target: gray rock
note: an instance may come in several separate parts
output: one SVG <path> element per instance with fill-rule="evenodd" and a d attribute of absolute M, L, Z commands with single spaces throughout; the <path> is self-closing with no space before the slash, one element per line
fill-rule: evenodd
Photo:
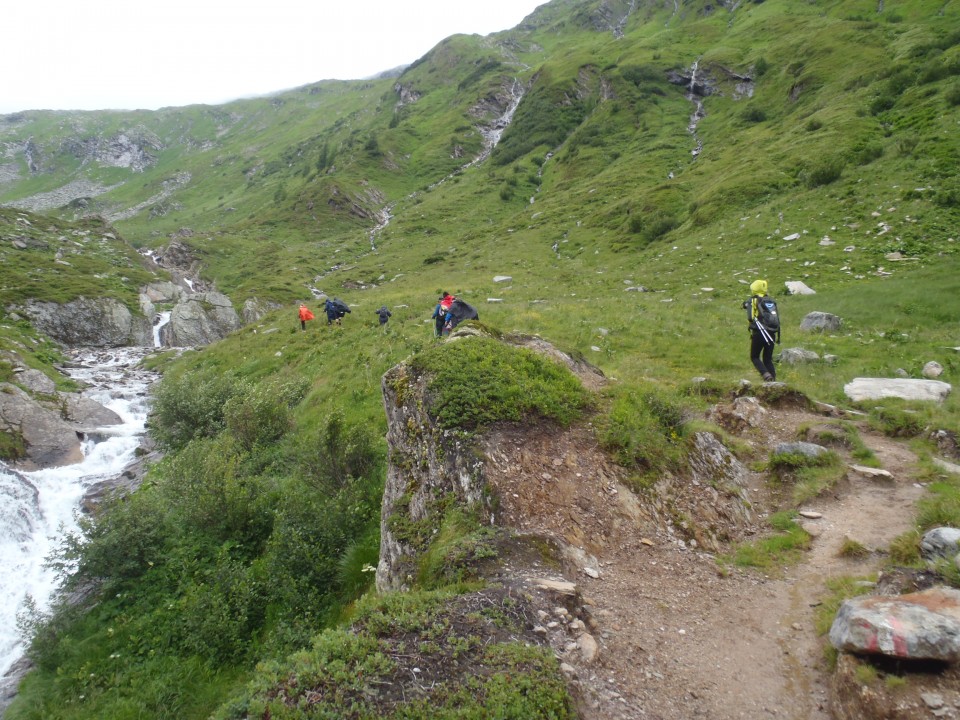
<path fill-rule="evenodd" d="M 172 309 L 170 323 L 163 330 L 170 330 L 164 339 L 165 344 L 177 347 L 203 346 L 219 340 L 240 327 L 240 320 L 228 296 L 215 292 L 191 294 Z"/>
<path fill-rule="evenodd" d="M 512 281 L 512 276 L 498 275 L 493 278 L 493 282 L 497 283 L 508 282 Z"/>
<path fill-rule="evenodd" d="M 825 312 L 815 311 L 807 314 L 801 322 L 800 329 L 806 331 L 811 331 L 815 330 L 820 331 L 835 332 L 840 330 L 842 323 L 842 319 L 838 316 Z"/>
<path fill-rule="evenodd" d="M 929 361 L 923 366 L 922 375 L 926 378 L 933 379 L 939 377 L 943 374 L 943 369 L 942 365 L 935 361 Z"/>
<path fill-rule="evenodd" d="M 88 422 L 94 415 L 89 404 L 97 405 L 101 410 L 97 417 L 100 422 L 87 424 L 78 422 L 71 416 L 70 399 L 66 399 L 63 405 L 40 404 L 18 387 L 7 383 L 0 385 L 0 430 L 18 434 L 22 437 L 26 450 L 26 458 L 20 464 L 24 470 L 42 467 L 55 467 L 79 462 L 83 457 L 80 442 L 80 436 L 100 426 L 120 423 L 121 419 L 113 412 L 89 399 L 85 399 L 86 414 L 82 418 Z"/>
<path fill-rule="evenodd" d="M 792 348 L 784 348 L 778 357 L 779 362 L 789 365 L 794 365 L 806 363 L 819 362 L 820 358 L 817 353 L 798 347 Z"/>
<path fill-rule="evenodd" d="M 960 590 L 944 587 L 935 587 L 921 592 L 896 596 L 862 596 L 845 601 L 835 618 L 828 637 L 834 647 L 842 651 L 915 660 L 934 660 L 952 663 L 960 659 Z"/>
<path fill-rule="evenodd" d="M 249 298 L 244 303 L 240 316 L 244 325 L 248 325 L 260 321 L 268 312 L 279 309 L 283 306 L 278 303 L 270 301 L 264 301 L 257 298 Z"/>
<path fill-rule="evenodd" d="M 153 346 L 151 322 L 145 317 L 134 315 L 125 305 L 111 298 L 90 299 L 82 297 L 63 305 L 46 302 L 29 302 L 20 309 L 30 320 L 37 330 L 66 345 L 75 346 L 113 347 L 129 345 Z"/>
<path fill-rule="evenodd" d="M 927 531 L 921 540 L 920 547 L 922 556 L 927 560 L 934 560 L 942 558 L 953 558 L 960 550 L 960 529 L 949 527 L 936 527 Z"/>
<path fill-rule="evenodd" d="M 28 369 L 16 374 L 16 382 L 27 390 L 31 392 L 46 394 L 51 394 L 55 392 L 56 388 L 55 382 L 40 371 L 35 369 Z"/>
<path fill-rule="evenodd" d="M 799 442 L 782 443 L 778 444 L 773 451 L 777 454 L 798 454 L 810 459 L 814 459 L 830 452 L 828 448 L 809 442 L 797 441 Z"/>
<path fill-rule="evenodd" d="M 595 662 L 599 656 L 599 646 L 595 638 L 590 633 L 583 633 L 577 639 L 577 645 L 584 663 L 591 664 Z"/>
<path fill-rule="evenodd" d="M 844 391 L 848 398 L 854 401 L 875 400 L 889 397 L 920 401 L 941 402 L 948 396 L 952 388 L 950 384 L 941 381 L 900 378 L 856 378 L 844 386 Z"/>

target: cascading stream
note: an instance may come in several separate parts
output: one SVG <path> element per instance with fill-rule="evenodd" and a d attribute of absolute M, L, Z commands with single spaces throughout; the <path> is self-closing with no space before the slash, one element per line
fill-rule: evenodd
<path fill-rule="evenodd" d="M 26 601 L 30 596 L 40 611 L 48 609 L 57 588 L 57 578 L 54 572 L 44 566 L 44 561 L 68 534 L 77 530 L 76 517 L 85 493 L 94 485 L 117 477 L 133 462 L 143 434 L 148 410 L 148 389 L 157 374 L 135 367 L 150 348 L 118 348 L 114 349 L 80 349 L 72 351 L 69 375 L 88 386 L 83 394 L 117 413 L 123 421 L 117 425 L 103 427 L 90 434 L 83 446 L 84 460 L 73 465 L 19 473 L 0 463 L 0 677 L 22 656 L 24 648 L 17 629 L 17 614 L 24 610 Z"/>

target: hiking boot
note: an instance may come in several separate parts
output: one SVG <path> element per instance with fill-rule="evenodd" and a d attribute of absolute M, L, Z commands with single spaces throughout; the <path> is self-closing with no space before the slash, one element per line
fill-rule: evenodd
<path fill-rule="evenodd" d="M 775 381 L 775 377 L 770 373 L 768 372 L 763 374 L 762 379 L 766 382 L 771 382 Z"/>

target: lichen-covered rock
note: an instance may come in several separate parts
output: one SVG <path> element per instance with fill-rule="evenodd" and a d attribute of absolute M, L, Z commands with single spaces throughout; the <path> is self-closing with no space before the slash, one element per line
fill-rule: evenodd
<path fill-rule="evenodd" d="M 382 387 L 388 426 L 389 463 L 381 513 L 381 542 L 376 584 L 379 591 L 408 589 L 414 577 L 417 560 L 439 528 L 446 511 L 455 506 L 474 509 L 485 517 L 493 513 L 484 492 L 483 459 L 475 453 L 473 443 L 462 433 L 440 429 L 429 416 L 428 376 L 416 373 L 409 364 L 403 363 L 391 369 L 383 376 Z"/>

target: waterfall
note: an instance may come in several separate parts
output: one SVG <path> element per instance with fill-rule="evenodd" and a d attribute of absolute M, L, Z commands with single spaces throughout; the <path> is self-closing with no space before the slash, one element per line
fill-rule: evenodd
<path fill-rule="evenodd" d="M 153 333 L 154 347 L 163 347 L 163 344 L 161 340 L 161 329 L 170 322 L 171 314 L 170 310 L 158 314 L 157 319 L 153 327 Z"/>
<path fill-rule="evenodd" d="M 44 566 L 44 561 L 68 533 L 77 531 L 76 517 L 85 494 L 91 486 L 118 477 L 133 460 L 145 428 L 148 405 L 147 389 L 156 376 L 135 366 L 150 348 L 119 348 L 110 350 L 86 349 L 71 351 L 70 376 L 88 386 L 83 394 L 116 412 L 122 419 L 121 424 L 97 429 L 83 445 L 83 461 L 73 465 L 19 473 L 0 462 L 0 677 L 23 655 L 24 648 L 16 627 L 16 618 L 29 595 L 41 611 L 48 609 L 59 583 L 55 573 Z"/>

